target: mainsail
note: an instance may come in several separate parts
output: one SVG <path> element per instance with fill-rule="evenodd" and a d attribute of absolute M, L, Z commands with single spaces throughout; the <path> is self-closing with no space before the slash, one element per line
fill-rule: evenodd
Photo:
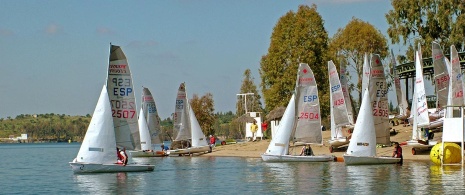
<path fill-rule="evenodd" d="M 415 63 L 416 75 L 414 91 L 414 96 L 412 102 L 412 111 L 414 119 L 413 126 L 412 136 L 412 140 L 425 139 L 418 127 L 429 125 L 430 121 L 429 120 L 427 103 L 424 82 L 422 65 L 420 56 L 419 51 L 416 51 Z"/>
<path fill-rule="evenodd" d="M 381 62 L 379 55 L 373 54 L 370 61 L 371 63 L 371 67 L 370 78 L 368 88 L 370 96 L 371 103 L 373 109 L 372 114 L 373 112 L 374 123 L 376 131 L 376 142 L 379 144 L 383 144 L 387 145 L 390 144 L 389 120 L 388 105 L 388 99 L 387 97 L 388 93 L 383 64 Z"/>
<path fill-rule="evenodd" d="M 394 74 L 394 80 L 396 95 L 398 104 L 399 112 L 399 116 L 404 117 L 409 117 L 407 113 L 407 109 L 408 105 L 406 98 L 405 93 L 402 92 L 400 80 L 399 76 L 397 73 L 397 67 L 395 58 L 392 49 L 391 51 L 391 61 L 393 68 L 394 66 L 394 71 L 393 76 Z"/>
<path fill-rule="evenodd" d="M 160 119 L 159 118 L 157 109 L 154 98 L 153 97 L 149 89 L 144 87 L 143 86 L 142 94 L 141 99 L 142 97 L 142 104 L 143 114 L 142 116 L 146 119 L 148 128 L 150 133 L 150 136 L 152 144 L 156 144 L 161 143 L 160 135 L 161 133 Z"/>
<path fill-rule="evenodd" d="M 294 132 L 293 134 L 296 142 L 315 143 L 322 144 L 323 140 L 322 138 L 321 125 L 320 109 L 317 85 L 314 75 L 308 64 L 300 63 L 296 82 L 296 105 L 296 122 Z"/>
<path fill-rule="evenodd" d="M 176 99 L 175 111 L 173 119 L 174 123 L 174 127 L 173 132 L 176 140 L 180 141 L 181 140 L 186 140 L 190 139 L 192 135 L 190 129 L 189 116 L 187 106 L 188 106 L 187 101 L 187 97 L 185 89 L 185 83 L 181 83 L 179 87 Z"/>
<path fill-rule="evenodd" d="M 328 67 L 330 86 L 330 95 L 331 127 L 331 137 L 334 138 L 340 137 L 344 137 L 348 136 L 347 132 L 343 132 L 341 127 L 352 123 L 349 120 L 347 107 L 346 104 L 347 102 L 344 95 L 339 78 L 336 67 L 332 61 L 328 61 Z"/>
<path fill-rule="evenodd" d="M 452 45 L 451 48 L 451 63 L 450 61 L 451 67 L 451 83 L 450 87 L 452 88 L 451 90 L 450 99 L 451 97 L 451 102 L 449 105 L 459 106 L 463 106 L 464 104 L 464 100 L 463 91 L 464 87 L 463 76 L 461 69 L 460 60 L 456 49 L 454 45 Z"/>
<path fill-rule="evenodd" d="M 450 80 L 449 71 L 442 50 L 439 45 L 435 42 L 433 42 L 432 45 L 433 64 L 434 70 L 434 74 L 435 86 L 437 97 L 437 103 L 436 107 L 437 109 L 441 109 L 447 104 L 449 89 L 449 78 Z M 421 59 L 421 52 L 420 54 L 420 61 Z"/>
<path fill-rule="evenodd" d="M 130 150 L 139 149 L 140 145 L 136 107 L 135 97 L 133 89 L 133 81 L 127 60 L 122 50 L 119 46 L 111 45 L 110 48 L 110 53 L 107 80 L 107 88 L 112 110 L 112 114 L 116 137 L 116 142 L 117 146 Z"/>
<path fill-rule="evenodd" d="M 370 69 L 370 64 L 367 53 L 365 53 L 364 58 L 362 77 L 362 86 L 361 90 L 362 98 L 360 99 L 363 99 L 364 92 L 368 87 L 370 78 L 370 74 L 371 70 Z"/>
<path fill-rule="evenodd" d="M 346 108 L 349 120 L 349 123 L 353 125 L 355 121 L 354 120 L 354 116 L 351 98 L 350 98 L 348 82 L 346 70 L 344 66 L 342 64 L 340 67 L 340 81 L 341 87 L 344 97 Z"/>

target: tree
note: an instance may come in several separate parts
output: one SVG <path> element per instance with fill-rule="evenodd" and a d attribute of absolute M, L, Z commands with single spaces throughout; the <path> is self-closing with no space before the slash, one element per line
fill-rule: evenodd
<path fill-rule="evenodd" d="M 358 79 L 357 85 L 351 84 L 349 88 L 350 92 L 361 88 L 362 82 L 363 62 L 365 53 L 370 54 L 370 53 L 379 54 L 381 58 L 385 58 L 388 54 L 387 40 L 381 32 L 372 25 L 357 18 L 353 18 L 344 28 L 338 30 L 330 42 L 330 53 L 332 58 L 336 65 L 341 64 L 337 61 L 342 61 L 341 63 L 347 65 L 346 70 L 354 70 Z M 359 103 L 362 95 L 360 90 L 358 101 Z M 347 75 L 350 81 L 351 75 Z"/>
<path fill-rule="evenodd" d="M 251 70 L 250 69 L 246 69 L 243 74 L 244 78 L 241 85 L 240 94 L 245 94 L 237 97 L 236 108 L 236 116 L 240 116 L 245 113 L 245 107 L 247 107 L 247 111 L 260 112 L 262 112 L 262 104 L 260 100 L 261 98 L 254 83 L 254 79 L 251 74 Z M 248 105 L 244 106 L 245 100 L 244 102 L 244 98 L 247 98 L 247 104 Z M 250 94 L 251 95 L 246 95 L 246 94 Z"/>
<path fill-rule="evenodd" d="M 215 121 L 214 108 L 214 102 L 212 93 L 208 93 L 201 97 L 200 97 L 196 94 L 194 94 L 192 99 L 190 101 L 190 105 L 193 110 L 198 121 L 201 127 L 204 134 L 207 135 L 214 134 L 214 125 Z"/>
<path fill-rule="evenodd" d="M 322 18 L 317 11 L 316 6 L 301 5 L 296 13 L 290 11 L 279 19 L 272 32 L 270 45 L 268 49 L 268 53 L 262 57 L 260 64 L 261 87 L 266 105 L 266 110 L 271 110 L 278 106 L 286 106 L 294 90 L 296 80 L 297 70 L 299 63 L 308 63 L 316 76 L 319 92 L 319 96 L 321 97 L 328 93 L 328 83 L 326 55 L 328 43 L 328 36 L 323 24 Z M 325 107 L 321 110 L 324 117 L 329 113 L 329 99 L 320 98 L 320 103 Z"/>
<path fill-rule="evenodd" d="M 422 50 L 423 56 L 431 56 L 431 45 L 432 41 L 436 41 L 444 48 L 445 53 L 449 53 L 449 46 L 454 45 L 458 48 L 462 48 L 465 34 L 465 14 L 465 1 L 459 0 L 422 0 L 418 1 L 400 0 L 391 0 L 392 9 L 386 14 L 386 18 L 389 25 L 387 32 L 393 44 L 399 43 L 403 40 L 403 45 L 409 44 L 407 49 L 406 56 L 399 56 L 398 59 L 400 62 L 413 61 L 415 48 L 419 42 L 422 46 Z M 411 41 L 413 38 L 413 45 Z"/>

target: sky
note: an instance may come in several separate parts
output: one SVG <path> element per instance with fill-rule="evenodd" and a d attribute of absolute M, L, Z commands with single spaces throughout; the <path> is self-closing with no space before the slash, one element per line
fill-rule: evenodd
<path fill-rule="evenodd" d="M 68 0 L 20 1 L 0 0 L 0 118 L 13 117 L 22 114 L 41 114 L 50 113 L 72 115 L 84 115 L 93 113 L 99 95 L 106 78 L 110 43 L 121 46 L 127 58 L 132 73 L 137 103 L 140 104 L 142 86 L 149 88 L 153 94 L 161 118 L 168 118 L 174 110 L 176 94 L 180 83 L 185 81 L 189 99 L 194 93 L 200 96 L 212 92 L 215 105 L 215 112 L 235 111 L 236 96 L 240 91 L 244 70 L 250 69 L 258 88 L 260 83 L 259 66 L 261 57 L 267 53 L 272 31 L 279 18 L 291 10 L 296 11 L 299 5 L 317 5 L 317 10 L 323 18 L 325 28 L 331 38 L 339 28 L 343 28 L 354 17 L 370 23 L 387 36 L 386 32 L 388 25 L 384 16 L 392 7 L 389 0 L 304 0 L 280 1 L 258 0 L 251 1 L 241 0 L 173 0 L 169 1 L 135 0 L 130 1 L 114 0 Z"/>

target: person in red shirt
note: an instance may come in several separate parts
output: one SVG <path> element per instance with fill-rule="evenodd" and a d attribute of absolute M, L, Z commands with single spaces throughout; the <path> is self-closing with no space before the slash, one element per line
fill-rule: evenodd
<path fill-rule="evenodd" d="M 216 143 L 216 139 L 215 136 L 210 135 L 210 146 L 209 144 L 210 148 L 209 153 L 213 152 L 212 151 L 213 146 L 214 147 Z"/>
<path fill-rule="evenodd" d="M 395 145 L 392 157 L 396 158 L 400 158 L 401 159 L 399 163 L 398 164 L 402 165 L 403 163 L 403 161 L 402 148 L 400 147 L 398 142 L 394 142 L 396 143 L 393 145 Z"/>
<path fill-rule="evenodd" d="M 267 126 L 268 126 L 266 122 L 263 122 L 261 126 L 262 126 L 262 130 L 265 138 L 268 138 L 267 132 L 266 129 L 267 131 Z"/>

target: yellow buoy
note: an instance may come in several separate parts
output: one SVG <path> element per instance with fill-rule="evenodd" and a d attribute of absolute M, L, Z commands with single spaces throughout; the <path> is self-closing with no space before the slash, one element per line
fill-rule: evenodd
<path fill-rule="evenodd" d="M 441 165 L 441 158 L 443 158 L 443 163 L 446 164 L 459 163 L 461 160 L 461 147 L 458 145 L 454 143 L 444 143 L 444 153 L 442 150 L 442 143 L 437 143 L 431 150 L 430 154 L 430 158 L 432 162 L 438 165 Z"/>

